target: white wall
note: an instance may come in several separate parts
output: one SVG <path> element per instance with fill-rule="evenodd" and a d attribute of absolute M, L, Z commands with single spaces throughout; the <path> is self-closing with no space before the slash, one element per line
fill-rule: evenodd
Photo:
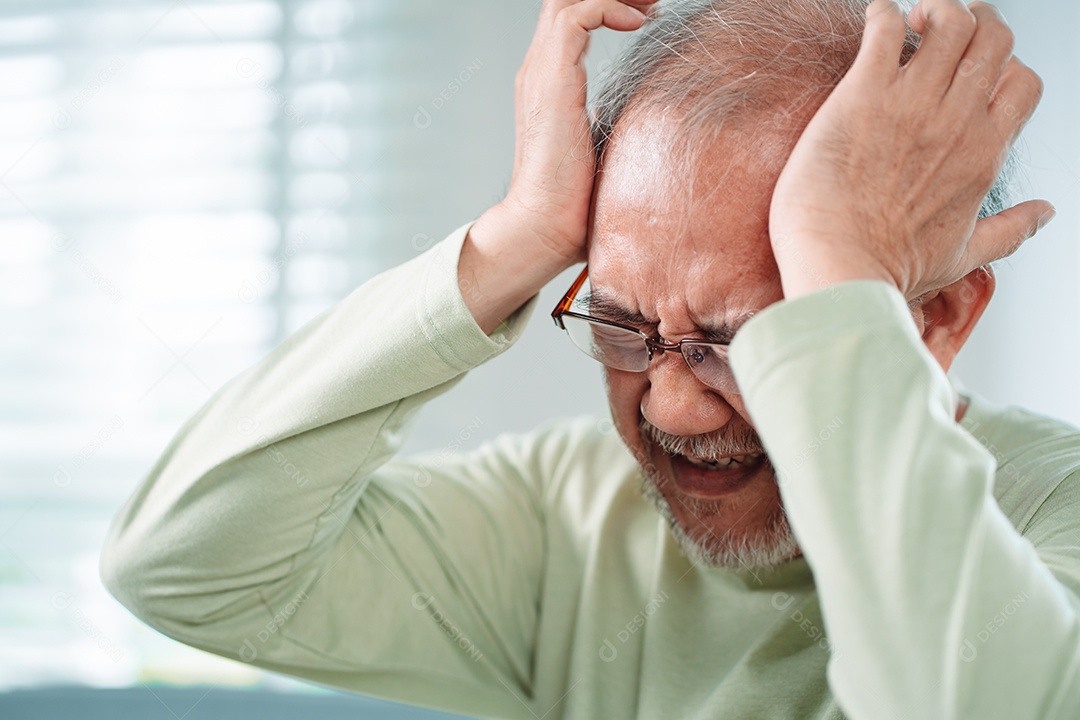
<path fill-rule="evenodd" d="M 1080 6 L 1063 0 L 1036 2 L 1005 1 L 999 5 L 1016 34 L 1016 55 L 1042 76 L 1045 86 L 1043 99 L 1021 142 L 1026 148 L 1025 173 L 1028 189 L 1023 199 L 1038 197 L 1051 200 L 1059 212 L 1052 223 L 999 267 L 997 292 L 985 316 L 954 367 L 955 375 L 968 387 L 997 402 L 1023 406 L 1080 424 L 1080 296 L 1077 279 L 1080 272 L 1078 186 L 1080 179 L 1080 145 L 1076 120 L 1080 106 L 1076 29 L 1080 20 Z"/>

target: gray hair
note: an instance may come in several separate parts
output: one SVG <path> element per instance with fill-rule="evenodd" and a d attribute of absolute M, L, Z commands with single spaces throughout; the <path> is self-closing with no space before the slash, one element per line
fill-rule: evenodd
<path fill-rule="evenodd" d="M 672 0 L 661 5 L 609 69 L 592 104 L 592 137 L 598 168 L 619 120 L 629 112 L 647 108 L 671 115 L 680 130 L 677 140 L 683 151 L 691 154 L 724 124 L 749 117 L 755 122 L 793 117 L 802 107 L 818 107 L 851 66 L 859 50 L 868 0 Z M 979 218 L 995 214 L 1008 207 L 1018 160 L 1016 150 L 1011 149 L 997 179 L 980 208 Z M 918 47 L 919 37 L 910 30 L 899 62 L 906 62 Z M 800 113 L 804 125 L 813 113 Z"/>

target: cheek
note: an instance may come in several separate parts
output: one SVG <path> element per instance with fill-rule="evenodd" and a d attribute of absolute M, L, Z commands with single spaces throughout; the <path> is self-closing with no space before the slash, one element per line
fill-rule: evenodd
<path fill-rule="evenodd" d="M 604 375 L 608 399 L 613 421 L 619 433 L 630 448 L 639 445 L 639 422 L 641 401 L 648 387 L 647 379 L 645 373 L 631 373 L 605 368 Z"/>

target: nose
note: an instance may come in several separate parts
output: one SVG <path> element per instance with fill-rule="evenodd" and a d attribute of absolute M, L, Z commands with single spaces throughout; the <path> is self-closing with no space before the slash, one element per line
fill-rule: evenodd
<path fill-rule="evenodd" d="M 700 382 L 687 365 L 681 354 L 676 349 L 656 356 L 646 371 L 649 385 L 642 397 L 640 408 L 643 417 L 658 428 L 670 434 L 687 436 L 713 432 L 725 426 L 736 413 L 735 409 L 720 392 L 712 389 Z"/>

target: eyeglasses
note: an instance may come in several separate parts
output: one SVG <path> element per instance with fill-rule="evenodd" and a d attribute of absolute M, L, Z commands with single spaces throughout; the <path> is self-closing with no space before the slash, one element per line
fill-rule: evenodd
<path fill-rule="evenodd" d="M 728 360 L 728 342 L 717 342 L 692 339 L 684 339 L 676 343 L 666 343 L 649 337 L 637 329 L 570 310 L 588 275 L 586 266 L 551 314 L 558 327 L 566 331 L 573 343 L 586 354 L 610 368 L 632 372 L 643 372 L 647 370 L 655 354 L 667 351 L 679 351 L 690 369 L 700 381 L 711 388 L 727 393 L 739 393 Z"/>

